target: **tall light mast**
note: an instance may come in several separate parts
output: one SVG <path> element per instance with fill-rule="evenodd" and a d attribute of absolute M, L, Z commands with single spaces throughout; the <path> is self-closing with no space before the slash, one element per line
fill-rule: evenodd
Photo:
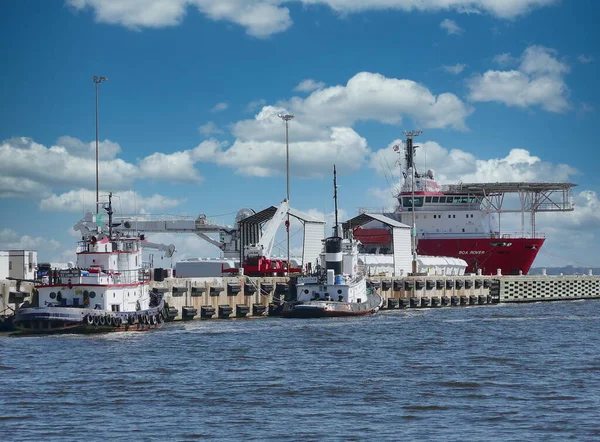
<path fill-rule="evenodd" d="M 95 84 L 95 130 L 96 134 L 95 143 L 96 169 L 96 212 L 97 216 L 99 212 L 99 122 L 99 108 L 98 101 L 99 87 L 100 83 L 105 81 L 109 78 L 102 76 L 93 76 L 93 80 Z"/>
<path fill-rule="evenodd" d="M 290 217 L 289 213 L 290 201 L 290 188 L 289 165 L 289 129 L 288 125 L 289 121 L 295 118 L 293 114 L 285 113 L 287 114 L 278 114 L 278 117 L 282 119 L 285 123 L 286 135 L 286 197 L 288 205 L 287 214 L 286 224 L 287 240 L 287 272 L 289 275 L 290 261 Z"/>
<path fill-rule="evenodd" d="M 415 186 L 416 170 L 414 160 L 414 153 L 413 138 L 422 134 L 422 130 L 416 130 L 412 131 L 403 131 L 403 133 L 406 137 L 406 153 L 407 171 L 410 167 L 411 173 L 411 197 L 412 205 L 411 209 L 412 213 L 412 228 L 411 241 L 412 263 L 412 271 L 413 275 L 417 273 L 417 254 L 416 250 L 417 246 L 416 241 L 417 232 L 416 231 L 415 208 Z"/>

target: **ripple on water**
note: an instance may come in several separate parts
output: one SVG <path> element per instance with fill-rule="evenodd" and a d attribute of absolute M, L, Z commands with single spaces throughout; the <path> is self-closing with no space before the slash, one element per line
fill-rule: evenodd
<path fill-rule="evenodd" d="M 600 405 L 599 353 L 600 328 L 591 325 L 600 317 L 600 300 L 582 303 L 554 303 L 470 309 L 440 309 L 384 312 L 373 317 L 344 320 L 285 320 L 272 317 L 253 321 L 195 321 L 184 324 L 171 324 L 153 333 L 118 333 L 99 336 L 70 335 L 16 339 L 0 335 L 0 409 L 5 410 L 0 421 L 10 428 L 12 439 L 52 441 L 113 438 L 115 428 L 123 428 L 120 438 L 146 440 L 339 440 L 483 440 L 487 441 L 563 439 L 598 440 L 597 410 Z"/>

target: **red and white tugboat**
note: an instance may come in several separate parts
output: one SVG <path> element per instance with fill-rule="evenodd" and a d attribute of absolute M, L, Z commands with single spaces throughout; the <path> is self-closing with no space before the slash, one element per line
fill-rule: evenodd
<path fill-rule="evenodd" d="M 108 232 L 102 232 L 101 221 L 96 223 L 93 215 L 89 213 L 73 227 L 83 235 L 77 249 L 77 262 L 67 269 L 53 270 L 45 280 L 36 282 L 30 305 L 22 305 L 15 314 L 13 324 L 19 332 L 41 334 L 61 332 L 81 332 L 85 333 L 119 331 L 141 331 L 161 327 L 167 314 L 161 294 L 149 291 L 150 269 L 142 261 L 142 247 L 157 248 L 172 256 L 174 246 L 148 243 L 143 236 L 132 237 L 113 234 L 111 194 L 105 209 L 108 214 Z"/>
<path fill-rule="evenodd" d="M 496 274 L 499 269 L 502 274 L 527 274 L 545 240 L 545 236 L 536 231 L 535 216 L 538 212 L 573 211 L 571 188 L 576 185 L 569 183 L 528 182 L 484 183 L 460 183 L 453 185 L 440 185 L 435 181 L 432 169 L 422 174 L 418 172 L 415 163 L 415 152 L 417 147 L 413 143 L 413 138 L 422 132 L 405 132 L 406 136 L 402 187 L 397 197 L 399 204 L 395 212 L 385 214 L 414 228 L 417 242 L 416 250 L 419 255 L 446 256 L 463 259 L 468 265 L 466 272 L 475 272 L 479 269 L 485 274 Z M 372 222 L 354 230 L 354 236 L 362 242 L 364 253 L 380 253 L 386 249 L 391 250 L 391 232 L 380 223 Z M 501 218 L 502 213 L 518 213 L 522 216 L 520 232 L 501 232 Z M 513 194 L 513 203 L 518 199 L 521 208 L 503 208 L 505 196 Z M 531 225 L 526 226 L 526 214 L 530 217 Z M 394 146 L 394 150 L 400 154 L 400 146 Z"/>

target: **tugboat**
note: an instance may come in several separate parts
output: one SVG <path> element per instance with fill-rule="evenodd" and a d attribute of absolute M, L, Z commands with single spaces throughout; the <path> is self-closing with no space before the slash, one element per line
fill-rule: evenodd
<path fill-rule="evenodd" d="M 149 266 L 142 262 L 142 247 L 151 247 L 164 251 L 168 257 L 175 251 L 175 246 L 148 243 L 143 235 L 130 237 L 112 233 L 112 194 L 109 194 L 108 204 L 104 206 L 108 216 L 108 232 L 103 232 L 101 216 L 88 214 L 74 226 L 74 230 L 82 232 L 82 240 L 78 243 L 76 263 L 65 269 L 55 270 L 42 280 L 35 283 L 30 302 L 25 302 L 17 311 L 13 319 L 13 325 L 21 333 L 44 334 L 61 332 L 86 333 L 121 331 L 142 331 L 161 327 L 168 315 L 162 295 L 149 290 L 150 272 Z"/>
<path fill-rule="evenodd" d="M 324 251 L 321 255 L 321 262 L 325 262 L 325 268 L 317 267 L 316 274 L 298 277 L 296 288 L 297 292 L 296 302 L 285 302 L 281 315 L 287 318 L 309 318 L 355 316 L 371 314 L 375 313 L 381 308 L 383 301 L 380 295 L 367 285 L 366 275 L 358 269 L 358 248 L 359 242 L 353 238 L 342 238 L 338 219 L 336 170 L 334 165 L 334 181 L 335 225 L 333 235 L 324 240 Z"/>

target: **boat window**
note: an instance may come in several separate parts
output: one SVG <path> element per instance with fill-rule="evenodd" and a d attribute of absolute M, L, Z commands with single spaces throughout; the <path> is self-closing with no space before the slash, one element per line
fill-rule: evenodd
<path fill-rule="evenodd" d="M 477 202 L 477 198 L 475 197 L 471 197 L 470 199 L 470 203 L 472 204 L 476 204 Z"/>
<path fill-rule="evenodd" d="M 433 197 L 432 200 L 433 203 L 438 203 L 440 198 L 438 197 Z"/>
<path fill-rule="evenodd" d="M 466 203 L 464 204 L 468 203 L 469 199 L 468 197 L 462 197 L 461 202 L 462 203 Z"/>
<path fill-rule="evenodd" d="M 431 203 L 432 201 L 432 197 L 428 197 L 430 196 L 426 197 L 425 202 L 427 203 Z"/>
<path fill-rule="evenodd" d="M 421 207 L 423 206 L 424 198 L 422 197 L 415 197 L 414 202 L 414 206 L 417 207 Z M 411 197 L 403 197 L 403 207 L 412 207 L 412 201 Z"/>
<path fill-rule="evenodd" d="M 440 197 L 439 200 L 440 203 L 446 203 L 446 197 Z"/>
<path fill-rule="evenodd" d="M 453 200 L 453 203 L 456 204 L 461 203 L 462 199 L 460 196 L 455 196 Z"/>

